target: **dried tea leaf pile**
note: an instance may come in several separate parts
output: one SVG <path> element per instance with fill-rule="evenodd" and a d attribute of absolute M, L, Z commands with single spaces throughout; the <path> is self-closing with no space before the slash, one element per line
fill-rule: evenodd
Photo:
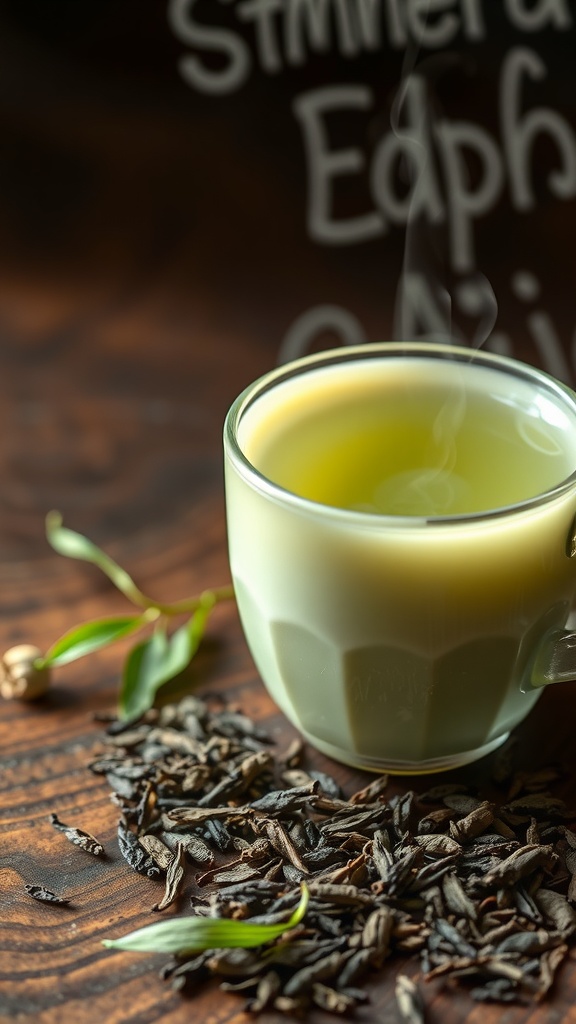
<path fill-rule="evenodd" d="M 388 780 L 384 775 L 346 799 L 332 777 L 302 768 L 303 750 L 298 742 L 283 755 L 274 755 L 266 732 L 238 711 L 189 696 L 180 702 L 146 714 L 135 726 L 113 722 L 107 729 L 106 749 L 90 769 L 107 777 L 121 812 L 118 833 L 120 851 L 134 870 L 164 882 L 164 891 L 154 909 L 162 911 L 189 900 L 192 915 L 274 924 L 289 920 L 301 897 L 301 881 L 309 887 L 309 904 L 304 920 L 276 941 L 249 949 L 211 949 L 171 960 L 162 973 L 175 988 L 193 987 L 215 976 L 225 991 L 244 993 L 247 1011 L 302 1012 L 313 1006 L 347 1016 L 367 997 L 364 986 L 391 956 L 414 957 L 425 979 L 441 979 L 446 986 L 465 986 L 472 999 L 497 1002 L 542 1000 L 550 990 L 557 970 L 567 954 L 576 929 L 576 834 L 568 826 L 575 815 L 547 789 L 559 777 L 556 769 L 512 774 L 497 760 L 502 800 L 489 801 L 457 784 L 435 785 L 426 792 L 387 796 Z"/>

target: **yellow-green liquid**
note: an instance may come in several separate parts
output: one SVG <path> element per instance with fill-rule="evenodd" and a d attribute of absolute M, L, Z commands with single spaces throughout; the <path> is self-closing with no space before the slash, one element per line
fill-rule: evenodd
<path fill-rule="evenodd" d="M 553 488 L 573 471 L 574 461 L 568 421 L 560 409 L 520 381 L 512 384 L 491 370 L 448 364 L 423 361 L 417 368 L 400 359 L 384 365 L 353 366 L 345 370 L 321 369 L 303 379 L 276 388 L 273 398 L 258 402 L 259 414 L 244 445 L 248 457 L 265 476 L 286 489 L 315 502 L 372 513 L 411 516 L 460 515 L 512 505 Z"/>

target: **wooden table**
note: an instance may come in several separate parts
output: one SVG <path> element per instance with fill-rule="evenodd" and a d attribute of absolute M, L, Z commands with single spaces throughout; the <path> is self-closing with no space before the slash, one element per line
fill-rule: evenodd
<path fill-rule="evenodd" d="M 239 339 L 199 308 L 188 322 L 176 295 L 161 286 L 118 295 L 92 295 L 54 280 L 50 289 L 13 280 L 3 300 L 4 319 L 13 318 L 3 337 L 0 367 L 1 478 L 0 507 L 0 648 L 29 640 L 44 649 L 63 631 L 82 620 L 124 611 L 126 604 L 95 568 L 58 557 L 44 540 L 43 519 L 49 508 L 59 508 L 70 526 L 90 536 L 129 569 L 146 591 L 161 599 L 175 599 L 228 580 L 220 440 L 224 412 L 237 390 L 272 363 L 270 348 L 256 335 Z M 114 706 L 123 644 L 55 672 L 51 692 L 36 703 L 3 702 L 0 708 L 0 949 L 0 1019 L 65 1024 L 100 1022 L 247 1022 L 239 998 L 209 987 L 187 1001 L 157 976 L 163 957 L 108 952 L 100 942 L 148 922 L 158 885 L 132 872 L 118 853 L 115 838 L 117 814 L 105 783 L 86 768 L 101 745 L 102 728 L 93 715 Z M 244 643 L 233 603 L 217 608 L 191 676 L 199 691 L 223 693 L 266 726 L 283 748 L 294 733 L 263 690 Z M 550 1002 L 540 1007 L 479 1006 L 463 994 L 442 994 L 434 984 L 423 985 L 431 1023 L 567 1024 L 575 1020 L 576 965 L 571 957 L 562 968 Z M 519 732 L 519 763 L 531 766 L 560 758 L 569 772 L 558 792 L 576 806 L 576 745 L 574 741 L 576 690 L 568 685 L 548 692 Z M 371 1002 L 357 1013 L 364 1024 L 399 1021 L 394 996 L 394 978 L 400 969 L 417 975 L 418 961 L 391 960 L 369 983 Z M 109 853 L 106 860 L 91 858 L 61 840 L 48 821 L 51 812 L 98 835 Z M 32 901 L 23 885 L 36 882 L 75 894 L 71 907 L 59 909 Z M 367 778 L 310 751 L 308 763 L 333 773 L 349 793 Z M 489 777 L 491 758 L 447 777 L 483 783 Z M 424 777 L 392 782 L 391 792 L 428 786 Z M 262 1024 L 279 1024 L 280 1017 L 266 1012 Z M 319 1012 L 309 1019 L 324 1024 L 329 1016 Z"/>

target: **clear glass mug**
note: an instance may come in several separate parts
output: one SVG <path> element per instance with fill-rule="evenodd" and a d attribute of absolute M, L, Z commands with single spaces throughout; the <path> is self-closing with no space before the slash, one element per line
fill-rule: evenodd
<path fill-rule="evenodd" d="M 406 773 L 436 771 L 467 763 L 492 752 L 535 705 L 544 684 L 576 677 L 575 636 L 566 629 L 576 586 L 576 394 L 541 371 L 511 359 L 449 345 L 383 343 L 324 352 L 275 369 L 247 388 L 232 404 L 224 428 L 226 499 L 230 564 L 244 633 L 259 672 L 274 701 L 311 744 L 334 759 L 365 769 Z M 379 459 L 370 455 L 376 434 L 383 465 L 394 462 L 392 479 L 375 485 L 377 501 L 344 502 L 339 496 L 357 475 L 371 488 Z M 327 491 L 315 493 L 315 480 L 325 476 Z"/>

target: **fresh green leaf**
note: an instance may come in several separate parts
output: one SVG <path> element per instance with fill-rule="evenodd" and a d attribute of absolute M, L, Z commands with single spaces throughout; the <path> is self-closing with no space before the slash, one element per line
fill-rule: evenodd
<path fill-rule="evenodd" d="M 144 596 L 126 571 L 96 545 L 81 534 L 62 525 L 62 517 L 58 511 L 51 511 L 46 518 L 46 535 L 49 542 L 56 552 L 68 557 L 89 562 L 97 565 L 122 593 L 135 603 L 139 605 L 151 603 Z"/>
<path fill-rule="evenodd" d="M 189 660 L 193 657 L 196 652 L 203 637 L 209 616 L 217 601 L 216 593 L 212 591 L 206 591 L 201 595 L 199 606 L 189 621 L 187 627 L 189 634 L 190 649 Z"/>
<path fill-rule="evenodd" d="M 158 689 L 167 682 L 175 677 L 187 667 L 198 648 L 205 630 L 206 622 L 215 602 L 211 596 L 205 598 L 189 620 L 169 637 L 162 631 L 158 630 L 148 639 L 134 648 L 130 653 L 125 666 L 119 699 L 119 715 L 124 719 L 134 719 L 141 715 L 153 705 Z"/>
<path fill-rule="evenodd" d="M 104 940 L 103 944 L 108 948 L 141 952 L 156 952 L 174 955 L 195 953 L 206 949 L 243 948 L 256 947 L 279 937 L 286 931 L 296 926 L 304 918 L 308 904 L 309 890 L 303 882 L 301 900 L 290 918 L 283 924 L 253 923 L 246 921 L 198 916 L 164 921 L 135 931 L 117 940 Z"/>
<path fill-rule="evenodd" d="M 152 707 L 158 689 L 166 682 L 171 679 L 188 664 L 188 646 L 185 636 L 183 644 L 181 633 L 175 634 L 176 643 L 162 631 L 157 631 L 152 636 L 133 648 L 126 661 L 119 698 L 119 716 L 124 719 L 135 719 Z"/>
<path fill-rule="evenodd" d="M 157 687 L 150 666 L 154 662 L 153 644 L 158 644 L 157 633 L 153 636 L 135 645 L 129 653 L 124 665 L 120 691 L 118 701 L 118 711 L 119 717 L 125 720 L 136 719 L 152 706 Z"/>
<path fill-rule="evenodd" d="M 142 627 L 150 618 L 149 614 L 130 616 L 95 620 L 73 628 L 67 632 L 54 643 L 43 658 L 38 660 L 37 667 L 41 668 L 67 664 L 112 643 Z"/>

